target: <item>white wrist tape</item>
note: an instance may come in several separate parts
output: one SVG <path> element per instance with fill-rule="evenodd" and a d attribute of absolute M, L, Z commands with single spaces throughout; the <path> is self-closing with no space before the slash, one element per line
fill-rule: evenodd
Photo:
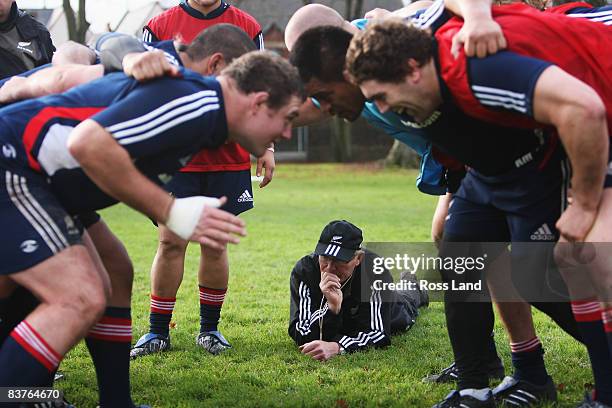
<path fill-rule="evenodd" d="M 183 239 L 188 240 L 191 236 L 197 225 L 204 207 L 211 207 L 218 208 L 220 205 L 220 199 L 202 196 L 193 196 L 195 197 L 179 198 L 175 199 L 171 208 L 166 225 L 170 230 Z"/>

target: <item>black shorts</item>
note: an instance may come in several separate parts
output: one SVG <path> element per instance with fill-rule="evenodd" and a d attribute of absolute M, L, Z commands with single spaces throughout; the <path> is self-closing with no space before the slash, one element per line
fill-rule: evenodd
<path fill-rule="evenodd" d="M 243 170 L 239 171 L 201 172 L 180 172 L 174 175 L 171 181 L 166 184 L 164 188 L 178 198 L 181 198 L 200 195 L 219 198 L 223 196 L 227 196 L 227 202 L 222 209 L 236 215 L 249 210 L 253 207 L 253 194 L 250 170 Z"/>
<path fill-rule="evenodd" d="M 74 217 L 76 221 L 78 221 L 84 229 L 88 229 L 89 228 L 95 224 L 101 219 L 100 215 L 96 212 L 94 211 L 90 211 L 92 212 L 81 213 Z"/>

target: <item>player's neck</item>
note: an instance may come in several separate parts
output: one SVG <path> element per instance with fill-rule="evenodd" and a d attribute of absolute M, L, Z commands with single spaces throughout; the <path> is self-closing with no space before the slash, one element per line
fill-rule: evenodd
<path fill-rule="evenodd" d="M 192 8 L 200 12 L 205 15 L 209 14 L 215 10 L 220 6 L 222 1 L 220 0 L 217 1 L 213 4 L 209 6 L 203 6 L 196 3 L 195 1 L 191 0 L 187 0 L 187 4 Z"/>
<path fill-rule="evenodd" d="M 234 141 L 232 136 L 241 131 L 241 126 L 245 111 L 248 106 L 243 103 L 243 99 L 233 80 L 223 75 L 218 75 L 217 79 L 221 87 L 223 98 L 223 102 L 228 130 L 228 141 Z"/>
<path fill-rule="evenodd" d="M 425 117 L 417 119 L 422 121 L 429 117 L 442 103 L 442 99 L 439 78 L 438 78 L 436 66 L 432 57 L 432 59 L 421 68 L 424 86 L 423 85 L 424 92 L 423 99 L 428 102 Z"/>

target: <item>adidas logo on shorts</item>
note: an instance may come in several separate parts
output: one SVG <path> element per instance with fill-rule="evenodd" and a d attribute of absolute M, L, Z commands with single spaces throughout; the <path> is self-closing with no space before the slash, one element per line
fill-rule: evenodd
<path fill-rule="evenodd" d="M 555 241 L 556 239 L 556 235 L 550 230 L 549 226 L 545 223 L 536 231 L 529 237 L 533 241 Z"/>
<path fill-rule="evenodd" d="M 242 194 L 238 199 L 237 202 L 253 202 L 253 198 L 247 189 Z"/>

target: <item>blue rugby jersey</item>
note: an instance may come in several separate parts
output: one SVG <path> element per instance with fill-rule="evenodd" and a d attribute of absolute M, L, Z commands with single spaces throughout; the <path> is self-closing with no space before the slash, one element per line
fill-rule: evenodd
<path fill-rule="evenodd" d="M 17 154 L 10 164 L 14 169 L 27 168 L 47 176 L 52 188 L 68 212 L 75 213 L 103 208 L 117 202 L 102 191 L 89 179 L 69 152 L 66 143 L 69 135 L 76 125 L 86 119 L 94 120 L 107 130 L 132 158 L 137 168 L 148 177 L 159 184 L 168 180 L 168 175 L 183 167 L 193 154 L 204 148 L 214 148 L 223 144 L 227 137 L 227 127 L 220 84 L 213 78 L 205 77 L 181 68 L 182 78 L 164 78 L 141 84 L 121 73 L 111 74 L 58 95 L 53 95 L 14 104 L 0 110 L 0 119 L 3 123 L 0 132 L 0 145 L 12 145 Z"/>

